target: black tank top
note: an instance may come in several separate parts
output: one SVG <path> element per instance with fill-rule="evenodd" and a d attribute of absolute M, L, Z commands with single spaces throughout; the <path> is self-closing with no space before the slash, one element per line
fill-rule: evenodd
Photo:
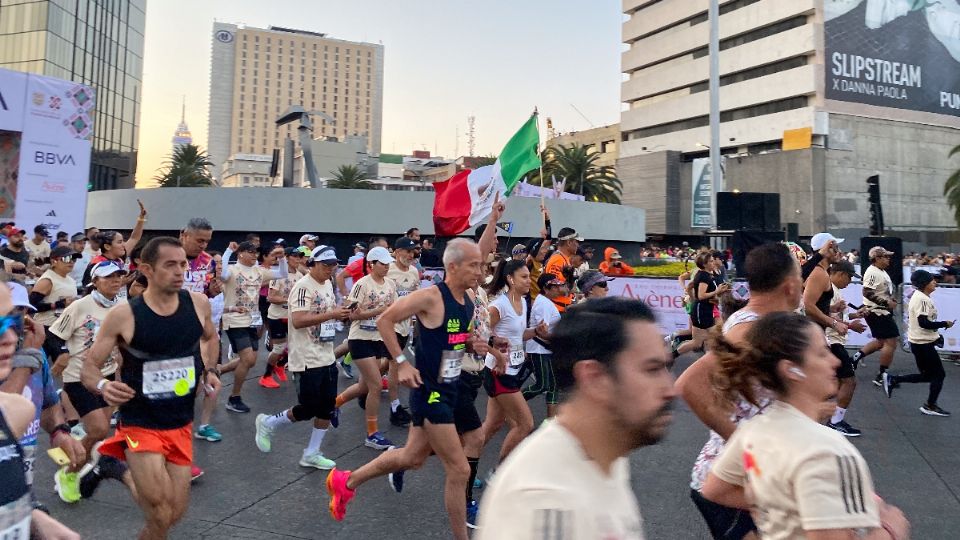
<path fill-rule="evenodd" d="M 21 538 L 25 540 L 30 538 L 30 517 L 32 510 L 32 506 L 29 486 L 26 481 L 24 457 L 23 451 L 2 413 L 0 413 L 0 538 Z"/>
<path fill-rule="evenodd" d="M 449 393 L 456 391 L 463 355 L 466 351 L 466 344 L 471 334 L 474 309 L 473 302 L 465 295 L 463 305 L 457 302 L 446 283 L 442 282 L 436 285 L 440 290 L 444 305 L 444 317 L 442 323 L 436 328 L 427 328 L 418 320 L 416 325 L 419 333 L 415 346 L 415 361 L 423 382 L 422 390 Z"/>
<path fill-rule="evenodd" d="M 830 306 L 832 302 L 833 296 L 833 291 L 832 286 L 829 289 L 822 293 L 818 299 L 815 304 L 820 311 L 825 315 L 830 316 Z M 825 328 L 827 327 L 818 321 L 817 321 L 819 325 Z"/>
<path fill-rule="evenodd" d="M 169 316 L 160 316 L 150 309 L 141 295 L 128 301 L 134 317 L 134 335 L 130 343 L 119 347 L 122 357 L 121 377 L 123 381 L 136 391 L 136 396 L 119 408 L 121 425 L 158 429 L 177 429 L 193 421 L 196 388 L 203 370 L 199 341 L 203 333 L 203 328 L 196 313 L 190 292 L 181 290 L 178 295 L 179 304 L 175 313 Z"/>

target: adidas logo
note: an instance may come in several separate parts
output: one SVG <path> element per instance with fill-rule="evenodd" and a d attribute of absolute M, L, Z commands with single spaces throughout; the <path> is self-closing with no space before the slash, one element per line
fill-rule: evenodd
<path fill-rule="evenodd" d="M 47 214 L 45 215 L 48 217 L 55 217 L 57 216 L 55 211 L 53 210 L 52 210 Z"/>

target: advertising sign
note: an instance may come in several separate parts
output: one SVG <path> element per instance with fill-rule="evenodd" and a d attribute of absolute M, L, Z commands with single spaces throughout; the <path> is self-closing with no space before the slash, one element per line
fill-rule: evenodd
<path fill-rule="evenodd" d="M 711 216 L 711 205 L 713 177 L 709 158 L 699 158 L 692 161 L 692 175 L 691 228 L 709 228 L 713 226 Z M 724 162 L 721 156 L 721 175 L 723 172 Z"/>
<path fill-rule="evenodd" d="M 960 32 L 960 0 L 919 1 L 915 0 L 836 0 L 825 2 L 826 98 L 835 100 L 960 116 Z"/>
<path fill-rule="evenodd" d="M 61 230 L 71 233 L 82 231 L 85 223 L 87 185 L 90 172 L 92 121 L 95 94 L 89 87 L 63 80 L 0 69 L 0 151 L 0 216 L 13 219 L 19 227 L 31 231 L 36 225 L 44 224 L 52 235 Z"/>

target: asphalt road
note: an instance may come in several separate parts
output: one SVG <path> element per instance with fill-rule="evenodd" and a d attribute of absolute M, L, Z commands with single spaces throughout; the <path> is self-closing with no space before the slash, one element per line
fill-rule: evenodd
<path fill-rule="evenodd" d="M 266 390 L 251 380 L 246 384 L 244 399 L 253 410 L 251 414 L 234 414 L 221 407 L 227 393 L 222 394 L 213 424 L 225 435 L 222 443 L 195 442 L 196 461 L 207 473 L 193 485 L 189 510 L 184 520 L 173 530 L 171 538 L 245 539 L 270 540 L 285 538 L 312 539 L 371 538 L 412 539 L 449 538 L 442 500 L 443 475 L 438 461 L 432 458 L 421 470 L 408 473 L 403 494 L 395 494 L 384 479 L 363 486 L 349 508 L 345 522 L 337 523 L 328 515 L 323 471 L 302 468 L 297 464 L 311 427 L 309 421 L 289 426 L 275 437 L 273 453 L 261 454 L 254 445 L 254 419 L 257 412 L 273 413 L 295 404 L 295 392 L 288 382 L 279 390 Z M 913 524 L 913 539 L 929 540 L 957 538 L 960 527 L 960 466 L 958 418 L 923 417 L 917 409 L 925 400 L 927 385 L 905 385 L 889 400 L 871 384 L 878 358 L 874 354 L 858 372 L 859 387 L 847 419 L 865 432 L 854 442 L 870 465 L 878 494 L 902 508 Z M 706 529 L 689 496 L 689 475 L 692 464 L 707 436 L 707 431 L 682 403 L 678 403 L 669 436 L 658 445 L 636 451 L 631 457 L 633 485 L 641 505 L 647 539 L 709 539 Z M 102 540 L 135 538 L 143 516 L 121 484 L 107 480 L 92 499 L 72 505 L 62 503 L 53 490 L 53 461 L 38 458 L 35 490 L 56 517 L 88 538 Z M 323 451 L 343 468 L 353 469 L 376 457 L 377 451 L 362 446 L 365 430 L 362 410 L 352 402 L 344 408 L 340 428 L 328 434 Z M 940 405 L 960 415 L 960 367 L 946 362 L 947 379 Z M 406 430 L 389 426 L 387 414 L 381 412 L 381 425 L 396 444 L 406 439 Z M 911 371 L 914 367 L 913 356 L 898 350 L 893 371 Z M 493 465 L 502 436 L 487 448 L 481 462 L 482 472 Z M 541 398 L 531 403 L 538 424 L 546 409 Z M 695 358 L 689 354 L 678 361 L 677 373 Z M 264 351 L 255 374 L 261 374 Z M 341 375 L 341 390 L 350 382 Z M 46 437 L 41 438 L 41 450 L 45 450 Z"/>

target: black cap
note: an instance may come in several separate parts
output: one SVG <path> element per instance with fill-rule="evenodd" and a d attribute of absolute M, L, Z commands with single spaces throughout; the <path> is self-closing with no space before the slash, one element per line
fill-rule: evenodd
<path fill-rule="evenodd" d="M 35 226 L 34 231 L 35 233 L 39 233 L 44 235 L 48 235 L 48 229 L 43 224 Z"/>
<path fill-rule="evenodd" d="M 289 256 L 292 255 L 301 256 L 305 256 L 305 253 L 300 249 L 300 245 L 296 247 L 289 247 L 284 250 L 285 255 Z"/>
<path fill-rule="evenodd" d="M 364 251 L 368 250 L 367 249 L 367 244 L 363 242 L 358 242 L 352 246 L 355 248 L 358 248 Z"/>
<path fill-rule="evenodd" d="M 412 250 L 420 246 L 418 243 L 412 239 L 404 236 L 397 239 L 394 245 L 394 249 Z"/>
<path fill-rule="evenodd" d="M 925 270 L 920 269 L 913 272 L 910 279 L 913 286 L 917 289 L 922 289 L 937 277 Z"/>
<path fill-rule="evenodd" d="M 71 256 L 75 259 L 80 257 L 80 255 L 74 251 L 71 247 L 67 246 L 57 246 L 51 250 L 50 257 L 52 259 L 60 259 L 67 258 Z"/>
<path fill-rule="evenodd" d="M 854 278 L 860 279 L 862 277 L 857 273 L 853 264 L 845 260 L 843 260 L 838 262 L 832 263 L 829 268 L 829 272 L 832 273 L 840 272 L 845 273 Z"/>
<path fill-rule="evenodd" d="M 548 286 L 555 285 L 561 285 L 565 283 L 564 281 L 558 278 L 554 274 L 543 272 L 539 277 L 537 281 L 537 285 L 540 291 L 545 290 Z"/>

